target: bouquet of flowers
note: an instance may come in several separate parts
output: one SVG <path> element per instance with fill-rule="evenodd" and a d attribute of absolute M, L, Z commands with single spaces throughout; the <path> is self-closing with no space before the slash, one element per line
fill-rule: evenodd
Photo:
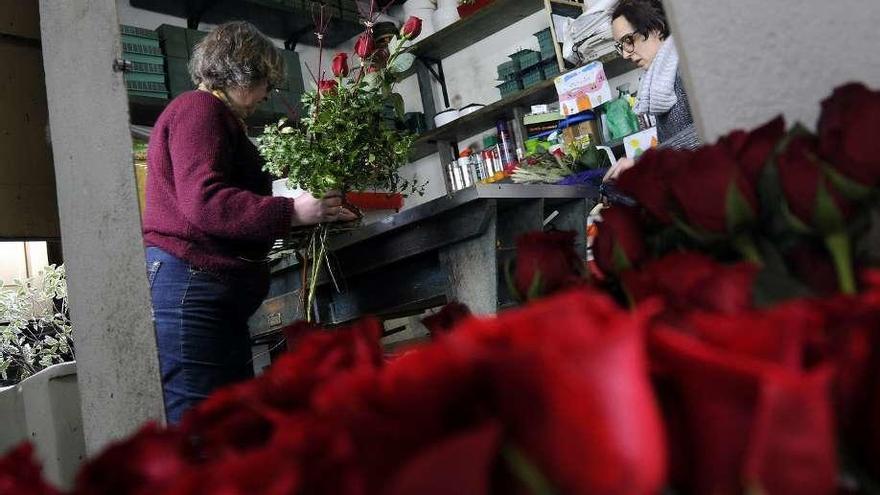
<path fill-rule="evenodd" d="M 265 169 L 274 175 L 288 178 L 288 186 L 301 188 L 319 196 L 330 190 L 345 192 L 377 189 L 390 193 L 423 193 L 424 185 L 401 177 L 398 170 L 406 164 L 414 137 L 397 129 L 394 121 L 403 117 L 403 99 L 392 91 L 398 78 L 415 60 L 403 46 L 421 33 L 421 19 L 411 16 L 396 35 L 379 40 L 374 37 L 373 30 L 377 16 L 373 2 L 368 13 L 364 13 L 366 29 L 358 38 L 353 51 L 360 65 L 350 69 L 348 53 L 340 52 L 333 57 L 331 67 L 332 79 L 319 69 L 317 77 L 312 73 L 315 89 L 303 95 L 304 114 L 296 124 L 285 119 L 267 126 L 258 140 L 259 149 L 266 162 Z M 326 255 L 325 243 L 330 226 L 324 224 L 305 230 L 300 243 L 308 252 L 303 258 L 311 260 L 309 283 L 304 302 L 307 318 L 311 319 L 311 308 L 317 277 Z M 316 21 L 319 50 L 319 68 L 323 63 L 322 39 L 329 20 L 323 17 L 323 5 Z"/>

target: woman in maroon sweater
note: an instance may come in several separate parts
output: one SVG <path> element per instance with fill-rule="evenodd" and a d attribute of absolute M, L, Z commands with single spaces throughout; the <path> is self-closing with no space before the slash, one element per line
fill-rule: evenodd
<path fill-rule="evenodd" d="M 152 132 L 148 153 L 148 176 L 143 227 L 167 418 L 169 423 L 177 423 L 183 413 L 218 387 L 253 375 L 247 321 L 267 294 L 270 277 L 265 259 L 274 240 L 285 236 L 293 226 L 354 219 L 354 215 L 342 207 L 341 195 L 333 192 L 319 199 L 306 193 L 294 199 L 271 197 L 271 177 L 262 170 L 263 161 L 245 132 L 244 121 L 266 97 L 271 87 L 284 78 L 283 60 L 270 40 L 247 22 L 233 22 L 219 26 L 196 46 L 190 66 L 191 76 L 200 89 L 179 95 L 164 109 Z"/>

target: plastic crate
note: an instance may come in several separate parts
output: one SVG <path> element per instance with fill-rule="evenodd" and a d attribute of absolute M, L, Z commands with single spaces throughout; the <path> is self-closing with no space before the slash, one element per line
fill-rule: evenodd
<path fill-rule="evenodd" d="M 181 27 L 164 24 L 157 29 L 157 33 L 161 42 L 163 51 L 166 56 L 180 58 L 188 60 L 190 55 L 189 49 L 187 45 L 186 34 L 186 29 Z"/>
<path fill-rule="evenodd" d="M 120 31 L 121 35 L 125 36 L 141 38 L 150 40 L 154 40 L 158 41 L 159 37 L 157 32 L 153 30 L 132 26 L 125 25 L 120 25 Z"/>
<path fill-rule="evenodd" d="M 550 28 L 547 28 L 533 35 L 538 39 L 540 50 L 541 59 L 546 59 L 555 56 L 555 45 Z"/>
<path fill-rule="evenodd" d="M 557 61 L 554 56 L 554 58 L 542 61 L 542 67 L 544 74 L 544 78 L 547 79 L 555 78 L 557 76 L 561 74 Z"/>
<path fill-rule="evenodd" d="M 533 67 L 528 69 L 522 72 L 522 78 L 523 88 L 528 88 L 537 85 L 545 79 L 542 68 L 540 65 Z"/>
<path fill-rule="evenodd" d="M 526 50 L 521 50 L 511 55 L 510 58 L 519 64 L 520 69 L 525 69 L 538 64 L 541 60 L 541 56 L 540 52 L 534 50 L 524 49 Z"/>
<path fill-rule="evenodd" d="M 501 94 L 502 98 L 506 97 L 519 91 L 523 89 L 523 83 L 521 79 L 518 78 L 513 80 L 505 82 L 497 86 Z"/>
<path fill-rule="evenodd" d="M 168 99 L 168 95 L 167 86 L 163 83 L 126 79 L 126 86 L 129 95 L 136 96 L 140 96 L 163 99 Z"/>
<path fill-rule="evenodd" d="M 148 74 L 159 74 L 164 76 L 166 72 L 164 64 L 151 63 L 141 62 L 134 62 L 133 60 L 131 72 L 137 73 Z"/>
<path fill-rule="evenodd" d="M 172 97 L 175 97 L 184 92 L 195 89 L 195 86 L 191 79 L 188 66 L 188 59 L 173 57 L 166 58 L 166 69 L 168 88 Z"/>
<path fill-rule="evenodd" d="M 498 81 L 511 81 L 515 79 L 519 71 L 519 64 L 517 60 L 512 60 L 503 63 L 497 66 Z"/>
<path fill-rule="evenodd" d="M 122 39 L 123 54 L 137 54 L 142 55 L 163 57 L 163 53 L 159 45 L 158 39 L 154 42 L 156 44 L 140 42 L 145 40 L 140 40 L 136 38 Z"/>

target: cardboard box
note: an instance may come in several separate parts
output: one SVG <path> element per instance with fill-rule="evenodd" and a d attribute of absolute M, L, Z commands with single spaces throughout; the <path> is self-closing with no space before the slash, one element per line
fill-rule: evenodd
<path fill-rule="evenodd" d="M 596 108 L 612 99 L 612 93 L 601 62 L 593 62 L 553 79 L 559 96 L 560 112 L 565 116 L 574 115 L 584 111 Z"/>
<path fill-rule="evenodd" d="M 629 158 L 636 159 L 649 149 L 656 147 L 658 144 L 657 131 L 655 126 L 632 135 L 628 136 L 623 139 L 626 156 Z"/>

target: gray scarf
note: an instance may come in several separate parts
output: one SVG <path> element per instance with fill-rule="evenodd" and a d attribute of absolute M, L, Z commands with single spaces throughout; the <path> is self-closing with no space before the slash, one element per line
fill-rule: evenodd
<path fill-rule="evenodd" d="M 678 101 L 675 91 L 675 82 L 677 74 L 679 58 L 672 36 L 668 36 L 663 42 L 650 66 L 642 77 L 640 84 L 637 103 L 634 109 L 635 113 L 646 113 L 657 115 L 668 112 Z"/>

